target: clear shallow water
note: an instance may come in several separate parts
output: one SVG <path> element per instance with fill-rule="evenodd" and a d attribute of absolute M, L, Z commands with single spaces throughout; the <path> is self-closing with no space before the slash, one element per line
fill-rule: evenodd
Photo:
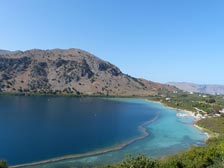
<path fill-rule="evenodd" d="M 1 158 L 6 158 L 10 164 L 18 164 L 48 159 L 49 158 L 72 154 L 77 154 L 113 146 L 131 139 L 137 136 L 141 135 L 138 126 L 157 117 L 157 120 L 145 126 L 150 136 L 133 143 L 120 150 L 78 159 L 73 159 L 40 165 L 32 167 L 42 168 L 65 167 L 74 167 L 107 164 L 120 161 L 129 153 L 133 155 L 144 154 L 153 157 L 160 157 L 175 153 L 188 148 L 193 145 L 203 145 L 206 135 L 191 125 L 194 119 L 190 117 L 184 118 L 180 118 L 176 117 L 176 111 L 162 106 L 160 104 L 148 102 L 140 99 L 122 99 L 84 98 L 58 97 L 20 97 L 4 96 L 0 98 L 0 129 L 1 133 L 0 138 L 0 154 Z"/>

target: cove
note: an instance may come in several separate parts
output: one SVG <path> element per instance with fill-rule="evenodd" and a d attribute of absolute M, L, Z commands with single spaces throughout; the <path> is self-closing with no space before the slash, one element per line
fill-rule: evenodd
<path fill-rule="evenodd" d="M 153 157 L 160 157 L 175 153 L 188 148 L 193 145 L 203 145 L 206 135 L 192 126 L 193 118 L 176 118 L 176 111 L 165 107 L 159 104 L 145 101 L 141 99 L 95 98 L 56 97 L 31 97 L 9 96 L 0 96 L 0 158 L 7 159 L 10 165 L 14 165 L 39 161 L 71 155 L 83 154 L 93 151 L 99 151 L 110 148 L 112 149 L 118 146 L 125 143 L 142 136 L 143 133 L 139 126 L 145 123 L 144 127 L 149 136 L 124 146 L 120 149 L 100 154 L 78 158 L 67 159 L 61 161 L 31 166 L 29 167 L 55 167 L 86 166 L 107 164 L 116 162 L 121 160 L 129 153 L 136 155 L 140 153 Z"/>

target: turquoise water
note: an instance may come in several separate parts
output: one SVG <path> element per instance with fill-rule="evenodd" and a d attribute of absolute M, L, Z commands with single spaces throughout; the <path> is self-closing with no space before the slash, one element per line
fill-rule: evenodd
<path fill-rule="evenodd" d="M 144 126 L 149 134 L 147 137 L 130 144 L 121 149 L 101 154 L 75 159 L 69 159 L 61 161 L 33 166 L 29 166 L 36 168 L 71 167 L 83 167 L 113 163 L 123 160 L 127 154 L 137 155 L 141 153 L 154 158 L 158 158 L 184 150 L 194 145 L 204 145 L 205 134 L 195 128 L 192 124 L 194 120 L 192 117 L 187 117 L 177 118 L 175 110 L 167 108 L 159 104 L 146 101 L 142 99 L 108 98 L 85 98 L 63 97 L 31 97 L 9 96 L 0 96 L 0 159 L 7 159 L 10 165 L 20 164 L 34 162 L 74 154 L 81 154 L 93 151 L 100 151 L 101 149 L 110 148 L 133 139 L 142 135 L 139 126 L 148 121 L 154 121 Z"/>
<path fill-rule="evenodd" d="M 159 117 L 157 120 L 145 126 L 149 134 L 149 136 L 141 140 L 135 142 L 131 144 L 120 150 L 115 151 L 97 155 L 75 159 L 70 159 L 62 161 L 35 166 L 30 167 L 37 168 L 42 168 L 65 167 L 84 167 L 96 165 L 102 165 L 114 163 L 118 162 L 125 158 L 126 154 L 130 154 L 134 156 L 140 154 L 144 154 L 154 158 L 158 158 L 179 152 L 187 149 L 192 146 L 197 145 L 204 145 L 204 139 L 206 138 L 206 134 L 195 128 L 192 124 L 194 120 L 192 117 L 184 117 L 180 118 L 175 115 L 177 111 L 163 106 L 159 104 L 137 99 L 114 99 L 117 101 L 132 103 L 144 104 L 155 110 L 158 113 Z M 124 120 L 123 122 L 129 122 Z"/>

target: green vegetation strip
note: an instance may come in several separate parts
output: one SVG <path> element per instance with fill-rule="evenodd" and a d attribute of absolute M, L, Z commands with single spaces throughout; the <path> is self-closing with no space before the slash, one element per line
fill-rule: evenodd
<path fill-rule="evenodd" d="M 207 118 L 202 120 L 199 120 L 197 123 L 198 126 L 209 129 L 211 131 L 219 134 L 223 134 L 224 136 L 224 117 L 215 117 L 211 118 Z"/>
<path fill-rule="evenodd" d="M 208 116 L 212 116 L 216 114 L 220 114 L 221 116 L 220 112 L 223 108 L 224 110 L 224 96 L 222 95 L 208 95 L 196 93 L 194 94 L 190 94 L 183 92 L 177 92 L 175 93 L 164 90 L 162 90 L 157 94 L 159 95 L 148 97 L 149 100 L 158 101 L 170 107 L 197 112 L 204 116 L 206 112 Z"/>

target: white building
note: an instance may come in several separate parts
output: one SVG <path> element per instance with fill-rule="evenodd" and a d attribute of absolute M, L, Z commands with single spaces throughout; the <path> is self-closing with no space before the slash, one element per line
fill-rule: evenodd
<path fill-rule="evenodd" d="M 218 112 L 223 113 L 224 113 L 224 109 L 223 109 Z"/>

